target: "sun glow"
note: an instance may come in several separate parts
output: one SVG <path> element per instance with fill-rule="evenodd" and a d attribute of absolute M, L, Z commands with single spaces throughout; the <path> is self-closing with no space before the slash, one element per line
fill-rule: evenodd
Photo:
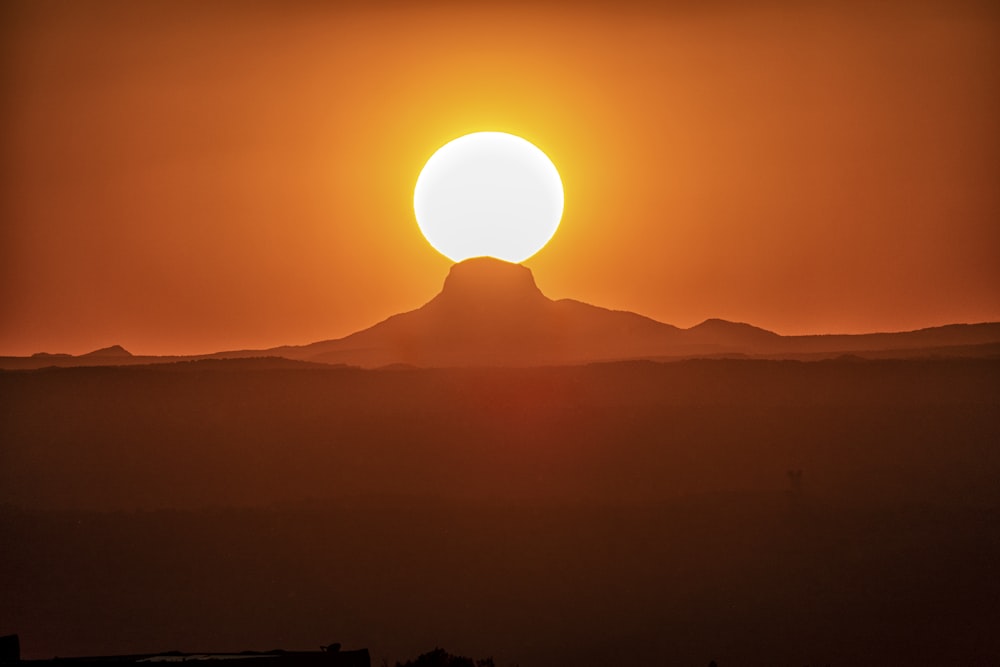
<path fill-rule="evenodd" d="M 456 262 L 472 257 L 486 256 L 517 263 L 524 261 L 539 251 L 553 236 L 561 220 L 564 203 L 562 181 L 553 163 L 539 148 L 522 138 L 502 132 L 478 132 L 457 138 L 437 150 L 426 163 L 417 180 L 414 193 L 414 210 L 419 227 L 430 244 L 442 254 Z"/>

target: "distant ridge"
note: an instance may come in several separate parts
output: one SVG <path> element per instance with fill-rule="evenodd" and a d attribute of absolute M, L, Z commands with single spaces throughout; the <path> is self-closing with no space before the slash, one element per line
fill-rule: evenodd
<path fill-rule="evenodd" d="M 133 357 L 133 355 L 120 345 L 113 345 L 108 347 L 98 349 L 79 356 L 84 357 Z"/>
<path fill-rule="evenodd" d="M 883 358 L 887 356 L 987 356 L 1000 354 L 1000 323 L 959 324 L 901 333 L 851 335 L 785 336 L 748 324 L 712 318 L 686 330 L 630 312 L 611 310 L 569 299 L 551 300 L 539 290 L 529 268 L 489 258 L 473 258 L 452 266 L 441 292 L 421 308 L 393 316 L 373 326 L 340 339 L 324 341 L 302 346 L 285 346 L 262 351 L 219 353 L 223 356 L 271 354 L 297 359 L 369 367 L 422 367 L 558 365 L 636 359 L 662 360 L 714 356 L 814 359 L 851 354 Z"/>
<path fill-rule="evenodd" d="M 474 258 L 452 265 L 441 292 L 417 310 L 401 313 L 346 337 L 304 345 L 229 351 L 201 355 L 165 357 L 134 356 L 118 344 L 78 356 L 39 353 L 31 357 L 0 357 L 0 368 L 11 369 L 56 366 L 131 365 L 212 359 L 280 358 L 293 361 L 372 368 L 399 368 L 562 365 L 642 359 L 659 361 L 703 357 L 723 357 L 814 360 L 848 355 L 873 359 L 931 357 L 1000 358 L 1000 323 L 956 324 L 898 333 L 785 336 L 748 324 L 711 318 L 686 330 L 631 312 L 611 310 L 570 299 L 552 300 L 540 291 L 529 268 L 490 258 Z"/>
<path fill-rule="evenodd" d="M 782 338 L 779 334 L 741 322 L 732 322 L 720 319 L 711 318 L 687 330 L 688 335 L 697 337 L 708 343 L 725 346 L 730 345 L 745 345 L 751 342 L 760 345 L 774 345 Z"/>

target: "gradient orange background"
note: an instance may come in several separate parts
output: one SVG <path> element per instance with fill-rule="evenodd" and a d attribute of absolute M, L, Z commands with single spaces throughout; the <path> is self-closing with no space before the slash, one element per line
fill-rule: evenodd
<path fill-rule="evenodd" d="M 301 343 L 345 335 L 397 312 L 419 307 L 439 290 L 450 263 L 423 240 L 412 215 L 412 188 L 423 162 L 447 140 L 480 129 L 523 135 L 548 153 L 561 172 L 567 193 L 564 223 L 548 246 L 527 262 L 544 293 L 637 312 L 683 327 L 712 316 L 745 321 L 786 334 L 910 329 L 950 322 L 1000 320 L 1000 10 L 995 3 L 825 3 L 806 9 L 778 2 L 583 4 L 570 11 L 559 4 L 243 2 L 40 2 L 5 2 L 2 8 L 2 119 L 0 123 L 0 354 L 79 353 L 118 342 L 137 354 L 189 353 Z"/>

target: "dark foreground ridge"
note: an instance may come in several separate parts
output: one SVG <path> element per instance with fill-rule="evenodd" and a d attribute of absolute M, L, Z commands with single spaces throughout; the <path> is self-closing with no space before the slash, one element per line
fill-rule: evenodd
<path fill-rule="evenodd" d="M 279 649 L 268 651 L 246 651 L 226 653 L 188 653 L 177 651 L 143 654 L 73 657 L 69 658 L 59 657 L 37 660 L 20 660 L 19 639 L 17 635 L 0 636 L 0 665 L 22 665 L 26 667 L 124 667 L 128 665 L 196 662 L 207 663 L 248 664 L 250 660 L 255 667 L 372 667 L 369 649 L 341 650 L 339 643 L 323 646 L 320 651 L 288 651 Z"/>
<path fill-rule="evenodd" d="M 171 651 L 159 653 L 42 659 L 21 661 L 19 635 L 0 636 L 0 664 L 11 666 L 18 665 L 41 667 L 124 667 L 128 665 L 195 662 L 212 664 L 223 661 L 230 665 L 245 664 L 249 661 L 256 667 L 372 667 L 369 649 L 342 650 L 339 643 L 322 646 L 320 651 L 290 651 L 279 649 L 267 651 L 247 651 L 224 653 L 190 653 Z M 396 667 L 494 667 L 494 660 L 490 658 L 476 660 L 463 656 L 451 654 L 440 647 L 436 648 L 404 663 L 396 662 Z"/>
<path fill-rule="evenodd" d="M 685 330 L 632 312 L 610 310 L 570 299 L 552 300 L 540 291 L 529 268 L 490 258 L 474 258 L 453 265 L 440 293 L 419 309 L 396 315 L 347 337 L 299 346 L 284 346 L 261 350 L 240 350 L 185 357 L 133 356 L 117 345 L 79 356 L 40 353 L 28 358 L 0 357 L 0 368 L 38 368 L 58 366 L 132 365 L 205 359 L 268 358 L 295 362 L 348 365 L 368 368 L 395 367 L 530 367 L 630 360 L 668 360 L 713 357 L 741 357 L 810 360 L 838 357 L 847 354 L 868 358 L 1000 358 L 1000 323 L 956 324 L 908 332 L 853 335 L 784 336 L 744 323 L 712 319 Z"/>

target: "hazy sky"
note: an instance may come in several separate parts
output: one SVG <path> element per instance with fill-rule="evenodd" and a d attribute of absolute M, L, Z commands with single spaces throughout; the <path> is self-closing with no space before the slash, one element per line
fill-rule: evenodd
<path fill-rule="evenodd" d="M 959 321 L 1000 320 L 1000 14 L 997 3 L 825 3 L 804 9 L 778 2 L 587 4 L 568 12 L 561 3 L 488 3 L 114 2 L 36 0 L 2 5 L 0 144 L 0 354 L 85 351 L 117 343 L 136 353 L 184 353 L 301 343 L 346 335 L 395 313 L 419 307 L 438 292 L 451 263 L 423 241 L 412 214 L 412 189 L 423 162 L 446 141 L 475 130 L 519 133 L 546 151 L 562 173 L 567 198 L 563 224 L 549 245 L 527 263 L 544 293 L 634 311 L 683 327 L 717 316 L 787 333 L 901 330 Z"/>

